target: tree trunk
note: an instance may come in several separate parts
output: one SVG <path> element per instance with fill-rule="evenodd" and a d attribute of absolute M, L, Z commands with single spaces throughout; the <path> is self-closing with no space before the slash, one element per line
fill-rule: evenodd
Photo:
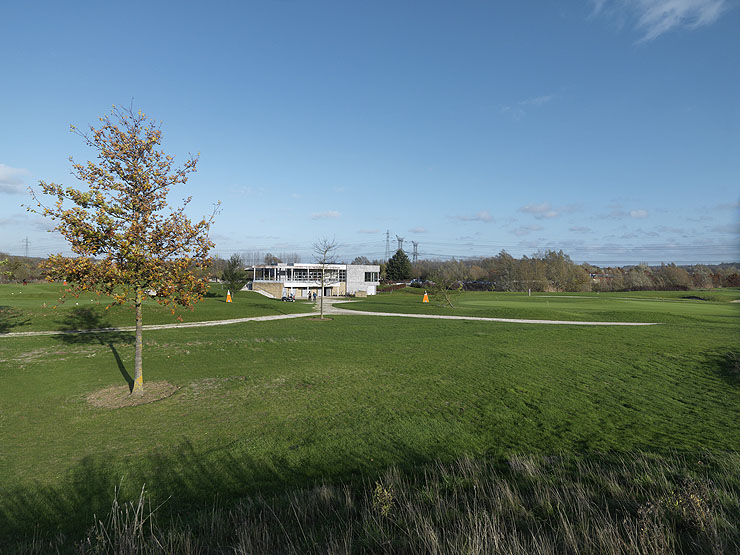
<path fill-rule="evenodd" d="M 132 394 L 143 394 L 142 354 L 143 344 L 142 306 L 142 290 L 137 290 L 135 307 L 136 313 L 136 328 L 134 372 L 134 381 L 132 390 Z"/>
<path fill-rule="evenodd" d="M 324 267 L 322 264 L 321 286 L 320 307 L 320 319 L 324 319 L 323 312 L 323 301 L 325 289 L 324 285 L 325 281 Z"/>

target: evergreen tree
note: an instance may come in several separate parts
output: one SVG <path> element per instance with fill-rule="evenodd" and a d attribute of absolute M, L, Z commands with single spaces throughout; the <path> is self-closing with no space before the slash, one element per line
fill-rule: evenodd
<path fill-rule="evenodd" d="M 400 281 L 410 279 L 412 275 L 412 267 L 409 258 L 400 248 L 388 261 L 386 268 L 386 279 L 393 281 Z"/>

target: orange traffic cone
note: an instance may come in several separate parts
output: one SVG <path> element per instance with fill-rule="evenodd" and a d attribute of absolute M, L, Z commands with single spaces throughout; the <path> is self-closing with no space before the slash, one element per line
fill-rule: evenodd
<path fill-rule="evenodd" d="M 423 301 L 421 302 L 425 303 L 429 303 L 429 300 L 427 292 L 426 291 L 424 292 Z"/>
<path fill-rule="evenodd" d="M 227 303 L 231 303 L 232 302 L 232 298 L 229 290 L 227 290 L 227 294 L 226 301 Z"/>

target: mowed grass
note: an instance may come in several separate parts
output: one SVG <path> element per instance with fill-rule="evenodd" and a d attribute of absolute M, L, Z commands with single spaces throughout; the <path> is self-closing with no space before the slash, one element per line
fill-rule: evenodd
<path fill-rule="evenodd" d="M 84 329 L 107 327 L 130 326 L 135 324 L 133 307 L 127 306 L 113 306 L 105 308 L 112 303 L 110 298 L 92 293 L 83 294 L 78 298 L 68 294 L 60 303 L 66 287 L 60 284 L 34 284 L 27 286 L 16 284 L 0 284 L 0 333 L 30 331 Z M 174 316 L 170 307 L 161 305 L 152 299 L 146 299 L 143 308 L 143 324 L 165 324 L 178 322 L 178 316 L 185 322 L 213 320 L 305 312 L 309 312 L 311 308 L 308 302 L 285 303 L 246 291 L 233 295 L 233 303 L 226 303 L 226 290 L 215 284 L 206 297 L 192 309 L 178 307 Z"/>
<path fill-rule="evenodd" d="M 409 288 L 362 299 L 354 300 L 341 306 L 350 310 L 423 314 L 434 314 L 485 317 L 580 321 L 681 323 L 696 324 L 700 322 L 735 321 L 740 314 L 740 303 L 730 302 L 740 299 L 740 289 L 734 288 L 719 290 L 678 292 L 652 291 L 609 293 L 534 293 L 530 296 L 525 293 L 491 292 L 469 292 L 451 295 L 453 309 L 440 296 L 431 295 L 429 303 L 422 303 L 424 290 Z"/>
<path fill-rule="evenodd" d="M 126 383 L 122 374 L 134 372 L 131 334 L 17 338 L 0 338 L 0 530 L 16 535 L 36 524 L 45 529 L 76 529 L 91 522 L 92 513 L 104 514 L 117 484 L 132 498 L 145 482 L 154 502 L 179 508 L 242 496 L 258 490 L 274 490 L 377 474 L 391 465 L 410 471 L 426 461 L 455 461 L 462 455 L 498 457 L 519 453 L 534 454 L 652 451 L 657 453 L 735 451 L 740 447 L 740 304 L 718 301 L 641 300 L 613 315 L 620 303 L 606 295 L 550 299 L 493 293 L 461 294 L 459 314 L 494 315 L 504 304 L 508 317 L 594 319 L 593 314 L 612 314 L 611 320 L 662 321 L 663 325 L 644 327 L 582 327 L 337 315 L 325 322 L 303 319 L 145 332 L 144 382 L 166 380 L 180 388 L 172 397 L 146 405 L 112 410 L 92 407 L 86 396 L 111 385 Z M 420 297 L 395 293 L 355 304 L 408 313 Z M 28 301 L 29 329 L 45 329 L 32 302 Z M 244 312 L 259 311 L 259 298 L 243 295 Z M 199 312 L 206 302 L 192 314 L 194 320 L 207 320 Z M 14 308 L 5 295 L 0 304 Z"/>

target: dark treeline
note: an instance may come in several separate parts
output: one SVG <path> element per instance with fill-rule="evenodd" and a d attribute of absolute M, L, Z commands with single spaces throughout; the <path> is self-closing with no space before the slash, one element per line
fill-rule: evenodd
<path fill-rule="evenodd" d="M 25 280 L 29 282 L 43 280 L 45 275 L 44 271 L 38 265 L 44 260 L 43 258 L 19 256 L 14 256 L 0 252 L 0 283 L 7 283 L 22 282 Z"/>
<path fill-rule="evenodd" d="M 567 292 L 590 291 L 686 290 L 718 287 L 740 287 L 740 264 L 697 265 L 679 266 L 672 263 L 655 266 L 644 264 L 625 266 L 599 267 L 585 263 L 577 264 L 561 250 L 540 252 L 517 259 L 503 250 L 496 256 L 448 260 L 420 260 L 411 264 L 408 271 L 404 268 L 403 275 L 387 276 L 387 263 L 358 256 L 352 263 L 361 264 L 380 264 L 382 278 L 387 281 L 402 281 L 412 279 L 422 282 L 431 281 L 444 284 L 463 283 L 465 289 L 509 291 L 562 291 Z M 0 253 L 0 283 L 44 280 L 45 272 L 38 267 L 43 258 L 16 256 Z M 250 257 L 240 256 L 246 265 L 281 262 L 301 262 L 298 253 L 263 254 L 256 252 Z M 227 262 L 215 255 L 211 271 L 212 276 L 219 277 Z"/>
<path fill-rule="evenodd" d="M 665 290 L 684 290 L 740 286 L 740 271 L 734 264 L 679 266 L 671 263 L 653 267 L 645 264 L 619 267 L 599 267 L 588 264 L 576 264 L 563 250 L 542 252 L 516 259 L 503 250 L 497 256 L 445 261 L 421 260 L 412 264 L 412 277 L 418 281 L 462 282 L 466 289 L 509 291 L 608 291 Z"/>

